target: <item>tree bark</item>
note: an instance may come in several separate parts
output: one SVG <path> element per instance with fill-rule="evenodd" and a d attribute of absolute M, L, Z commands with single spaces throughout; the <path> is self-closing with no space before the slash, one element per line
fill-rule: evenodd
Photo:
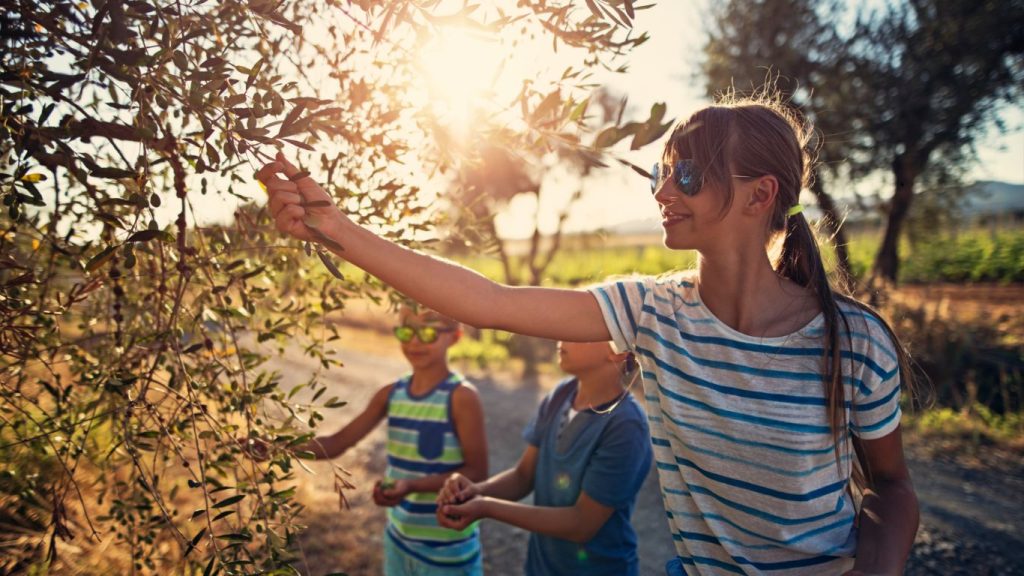
<path fill-rule="evenodd" d="M 905 153 L 896 156 L 892 164 L 893 174 L 895 178 L 895 190 L 890 205 L 887 224 L 882 244 L 876 256 L 873 273 L 876 278 L 894 284 L 897 280 L 899 268 L 899 260 L 898 247 L 901 231 L 912 202 L 914 185 L 920 170 L 910 153 Z"/>
<path fill-rule="evenodd" d="M 842 221 L 833 198 L 825 189 L 819 174 L 816 169 L 810 189 L 824 215 L 824 224 L 832 239 L 836 254 L 838 270 L 845 285 L 841 288 L 848 289 L 853 288 L 849 285 L 852 280 L 850 262 L 846 234 L 842 227 Z"/>

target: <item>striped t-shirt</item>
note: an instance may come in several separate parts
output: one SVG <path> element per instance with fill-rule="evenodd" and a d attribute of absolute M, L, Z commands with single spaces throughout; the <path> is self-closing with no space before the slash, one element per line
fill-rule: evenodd
<path fill-rule="evenodd" d="M 635 351 L 641 366 L 655 458 L 666 512 L 678 555 L 666 567 L 669 574 L 839 574 L 850 568 L 856 551 L 855 506 L 848 489 L 853 435 L 863 439 L 881 438 L 895 429 L 900 421 L 898 361 L 893 343 L 878 318 L 848 304 L 839 306 L 851 325 L 852 339 L 842 352 L 848 429 L 840 437 L 841 470 L 837 468 L 835 446 L 826 409 L 822 373 L 824 323 L 821 314 L 802 329 L 785 337 L 757 338 L 740 333 L 718 320 L 702 302 L 690 272 L 668 277 L 636 277 L 592 288 L 615 343 Z"/>
<path fill-rule="evenodd" d="M 454 391 L 464 380 L 461 375 L 453 373 L 428 393 L 418 397 L 410 392 L 411 375 L 402 378 L 393 385 L 389 398 L 388 409 L 387 477 L 394 479 L 409 479 L 452 472 L 462 467 L 464 462 L 461 446 L 455 431 L 451 413 L 451 398 Z M 442 567 L 461 567 L 474 563 L 481 552 L 476 522 L 460 532 L 439 526 L 435 515 L 437 493 L 411 493 L 388 511 L 387 536 L 405 553 L 427 564 Z"/>

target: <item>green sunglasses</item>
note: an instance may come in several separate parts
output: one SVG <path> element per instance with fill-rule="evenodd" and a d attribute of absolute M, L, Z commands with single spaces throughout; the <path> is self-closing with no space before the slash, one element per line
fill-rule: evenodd
<path fill-rule="evenodd" d="M 435 342 L 441 333 L 453 332 L 452 328 L 442 328 L 431 326 L 421 326 L 417 327 L 404 325 L 394 327 L 394 335 L 401 343 L 407 343 L 411 341 L 415 335 L 421 343 L 428 344 Z"/>

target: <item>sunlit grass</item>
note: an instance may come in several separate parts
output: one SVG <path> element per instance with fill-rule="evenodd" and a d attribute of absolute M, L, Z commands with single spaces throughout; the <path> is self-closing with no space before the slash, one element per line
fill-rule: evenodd
<path fill-rule="evenodd" d="M 657 275 L 672 271 L 693 268 L 696 263 L 696 253 L 692 251 L 673 251 L 657 243 L 644 245 L 561 250 L 543 276 L 542 284 L 550 286 L 577 286 L 601 281 L 609 277 L 634 274 Z M 493 279 L 504 280 L 502 263 L 497 256 L 486 255 L 471 258 L 459 259 L 461 263 Z M 515 268 L 519 268 L 520 257 L 513 257 Z"/>
<path fill-rule="evenodd" d="M 939 232 L 913 242 L 905 238 L 901 243 L 899 281 L 907 283 L 951 282 L 1024 282 L 1024 225 L 995 228 L 975 227 L 965 230 Z M 869 272 L 880 245 L 882 231 L 858 231 L 850 235 L 849 248 L 852 272 L 856 278 L 865 278 Z"/>
<path fill-rule="evenodd" d="M 907 283 L 950 282 L 1024 282 L 1024 226 L 998 228 L 973 228 L 955 233 L 945 232 L 914 243 L 905 240 L 901 245 L 900 281 Z M 693 268 L 697 259 L 696 252 L 669 250 L 652 238 L 647 242 L 629 246 L 599 246 L 583 248 L 568 247 L 561 250 L 543 276 L 542 284 L 550 286 L 577 286 L 601 281 L 609 277 L 634 274 L 654 275 Z M 881 231 L 859 231 L 850 234 L 848 248 L 854 277 L 864 280 L 870 271 L 881 241 Z M 475 256 L 453 258 L 458 262 L 496 281 L 505 281 L 502 263 L 497 254 L 484 254 Z M 344 264 L 339 267 L 348 277 L 361 278 L 363 273 L 351 265 Z M 513 269 L 520 270 L 520 257 L 513 257 Z M 832 260 L 831 249 L 825 246 L 825 260 Z"/>

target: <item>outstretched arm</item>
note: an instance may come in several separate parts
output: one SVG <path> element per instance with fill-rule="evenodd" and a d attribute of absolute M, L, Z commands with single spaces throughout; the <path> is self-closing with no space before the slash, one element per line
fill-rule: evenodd
<path fill-rule="evenodd" d="M 364 411 L 343 428 L 331 435 L 317 437 L 299 446 L 297 451 L 308 451 L 313 453 L 317 459 L 328 459 L 333 458 L 341 454 L 364 438 L 387 414 L 387 401 L 392 385 L 383 387 L 374 394 Z"/>
<path fill-rule="evenodd" d="M 919 511 L 917 499 L 904 458 L 900 426 L 891 433 L 876 440 L 855 440 L 854 445 L 867 479 L 867 486 L 860 511 L 855 568 L 847 574 L 852 576 L 901 574 L 910 552 L 919 523 Z"/>
<path fill-rule="evenodd" d="M 349 220 L 337 208 L 328 194 L 311 178 L 303 175 L 279 153 L 278 160 L 263 167 L 256 176 L 266 186 L 270 199 L 269 206 L 279 231 L 303 240 L 318 242 L 348 261 L 372 274 L 421 304 L 473 326 L 495 328 L 526 335 L 573 341 L 600 341 L 611 339 L 597 302 L 586 291 L 527 287 L 510 287 L 496 283 L 473 271 L 448 261 L 410 250 L 379 237 Z M 278 174 L 296 178 L 296 182 L 282 178 Z"/>

